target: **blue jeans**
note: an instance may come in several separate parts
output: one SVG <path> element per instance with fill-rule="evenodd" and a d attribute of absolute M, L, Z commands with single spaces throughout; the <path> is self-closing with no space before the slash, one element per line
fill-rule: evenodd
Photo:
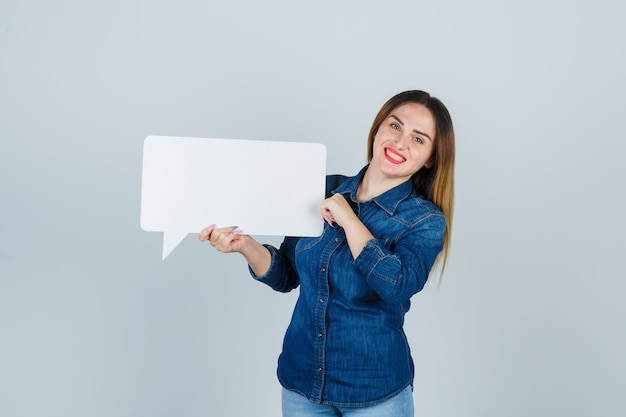
<path fill-rule="evenodd" d="M 298 417 L 321 416 L 348 417 L 414 417 L 414 409 L 412 393 L 412 387 L 410 386 L 391 398 L 378 404 L 368 407 L 357 408 L 351 407 L 339 407 L 313 403 L 300 394 L 283 388 L 282 393 L 282 412 L 283 417 Z"/>

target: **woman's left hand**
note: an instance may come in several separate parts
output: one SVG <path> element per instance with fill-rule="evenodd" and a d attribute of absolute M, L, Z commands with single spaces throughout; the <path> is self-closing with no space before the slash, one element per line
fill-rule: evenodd
<path fill-rule="evenodd" d="M 332 227 L 334 222 L 335 223 L 344 228 L 349 221 L 358 220 L 356 215 L 342 194 L 335 194 L 323 201 L 320 207 L 320 212 L 325 221 L 329 223 Z"/>

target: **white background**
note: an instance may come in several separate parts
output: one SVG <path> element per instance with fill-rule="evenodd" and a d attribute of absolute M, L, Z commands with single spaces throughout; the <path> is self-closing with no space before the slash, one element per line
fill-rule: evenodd
<path fill-rule="evenodd" d="M 316 142 L 328 147 L 328 173 L 354 174 L 365 164 L 367 131 L 384 100 L 403 89 L 425 89 L 444 101 L 452 113 L 457 134 L 456 207 L 451 258 L 441 286 L 431 285 L 415 298 L 406 325 L 416 363 L 416 415 L 436 417 L 625 416 L 626 377 L 626 286 L 623 257 L 625 226 L 625 141 L 626 6 L 620 1 L 319 1 L 80 1 L 1 0 L 0 9 L 0 416 L 278 416 L 281 392 L 275 377 L 276 360 L 297 292 L 283 296 L 251 280 L 239 255 L 220 255 L 190 236 L 161 263 L 162 234 L 143 232 L 139 226 L 143 138 L 148 134 Z"/>

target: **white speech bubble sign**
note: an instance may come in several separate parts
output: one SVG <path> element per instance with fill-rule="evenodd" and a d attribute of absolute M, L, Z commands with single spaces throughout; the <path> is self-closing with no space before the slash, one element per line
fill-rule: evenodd
<path fill-rule="evenodd" d="M 144 140 L 140 226 L 144 231 L 164 232 L 162 259 L 164 260 L 188 234 L 197 232 L 212 223 L 220 227 L 237 226 L 246 234 L 274 236 L 319 236 L 324 228 L 318 207 L 325 197 L 326 149 L 322 144 L 231 139 L 148 136 Z"/>

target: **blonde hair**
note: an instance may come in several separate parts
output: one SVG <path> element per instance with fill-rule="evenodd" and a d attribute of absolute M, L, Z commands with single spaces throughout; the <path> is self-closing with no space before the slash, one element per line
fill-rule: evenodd
<path fill-rule="evenodd" d="M 452 226 L 454 202 L 454 172 L 455 150 L 455 138 L 452 120 L 447 108 L 440 100 L 421 90 L 410 90 L 398 94 L 388 100 L 382 107 L 373 121 L 368 137 L 368 161 L 372 160 L 374 138 L 380 126 L 398 106 L 408 103 L 416 103 L 425 106 L 430 112 L 434 118 L 436 130 L 431 159 L 433 163 L 430 168 L 423 167 L 412 176 L 413 186 L 416 192 L 436 205 L 442 212 L 446 221 L 446 227 L 444 234 L 443 249 L 438 255 L 433 269 L 440 267 L 440 279 L 443 275 L 449 252 Z"/>

